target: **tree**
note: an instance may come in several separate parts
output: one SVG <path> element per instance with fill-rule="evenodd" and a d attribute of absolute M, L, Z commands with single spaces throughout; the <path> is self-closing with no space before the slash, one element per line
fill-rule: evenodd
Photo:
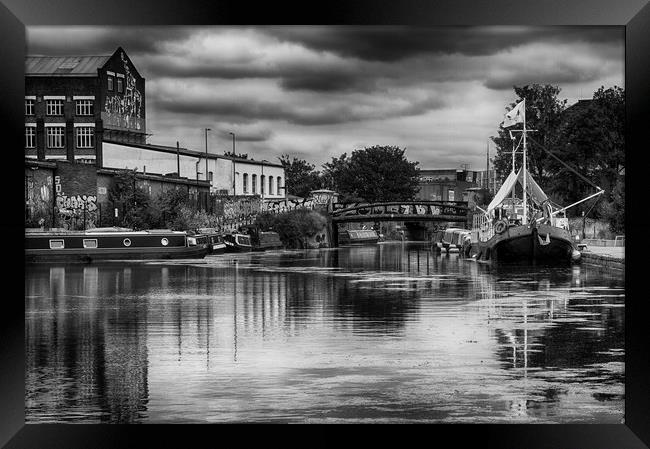
<path fill-rule="evenodd" d="M 150 227 L 150 212 L 149 208 L 150 198 L 146 192 L 136 185 L 136 170 L 124 170 L 116 173 L 109 191 L 109 200 L 122 206 L 122 215 L 118 217 L 117 224 L 121 226 L 129 227 L 135 229 L 146 229 Z"/>
<path fill-rule="evenodd" d="M 611 223 L 615 219 L 611 214 L 617 210 L 617 206 L 609 207 L 610 203 L 617 201 L 624 196 L 624 188 L 619 185 L 625 164 L 624 119 L 625 108 L 624 99 L 624 89 L 615 86 L 607 89 L 601 87 L 594 95 L 592 100 L 582 101 L 567 109 L 562 125 L 558 129 L 557 155 L 560 159 L 577 168 L 580 173 L 605 190 L 604 198 L 600 199 L 601 206 L 594 209 L 594 215 L 607 216 Z M 586 183 L 576 180 L 576 176 L 560 164 L 553 161 L 549 165 L 549 169 L 554 175 L 550 185 L 551 190 L 568 202 L 576 201 L 594 192 L 594 188 Z M 591 206 L 587 203 L 578 207 L 577 213 Z"/>
<path fill-rule="evenodd" d="M 231 151 L 228 151 L 224 152 L 225 157 L 226 156 L 241 159 L 248 159 L 248 154 L 239 153 L 235 153 Z"/>
<path fill-rule="evenodd" d="M 392 146 L 374 146 L 353 151 L 349 158 L 346 153 L 328 163 L 324 164 L 324 174 L 327 181 L 327 186 L 337 191 L 342 201 L 355 201 L 378 202 L 412 200 L 419 189 L 418 162 L 411 162 L 406 159 L 404 149 Z"/>
<path fill-rule="evenodd" d="M 292 159 L 287 155 L 282 155 L 279 160 L 283 167 L 285 172 L 285 185 L 287 194 L 295 195 L 301 197 L 308 197 L 311 191 L 321 188 L 321 181 L 319 172 L 315 170 L 315 166 L 301 159 L 294 157 Z"/>
<path fill-rule="evenodd" d="M 557 143 L 557 135 L 556 130 L 562 122 L 562 114 L 566 107 L 567 101 L 557 99 L 561 90 L 558 86 L 532 84 L 519 87 L 515 86 L 514 91 L 518 98 L 510 107 L 511 108 L 521 101 L 526 99 L 526 127 L 535 131 L 531 133 L 535 140 L 549 149 L 553 149 Z M 494 159 L 494 166 L 500 177 L 505 178 L 512 168 L 512 154 L 513 142 L 510 137 L 509 130 L 522 129 L 522 125 L 516 125 L 507 129 L 499 128 L 498 136 L 491 138 L 497 147 L 497 153 Z M 528 169 L 539 184 L 543 187 L 549 175 L 547 165 L 550 157 L 540 148 L 529 144 L 527 148 L 527 161 Z M 522 157 L 516 157 L 516 170 L 521 164 Z M 512 133 L 518 139 L 521 133 Z"/>

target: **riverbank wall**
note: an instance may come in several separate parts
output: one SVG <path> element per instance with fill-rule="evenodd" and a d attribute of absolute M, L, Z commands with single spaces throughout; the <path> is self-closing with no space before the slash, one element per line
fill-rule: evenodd
<path fill-rule="evenodd" d="M 601 266 L 602 267 L 624 270 L 625 266 L 624 247 L 600 247 L 594 246 L 581 251 L 581 255 L 582 263 Z"/>

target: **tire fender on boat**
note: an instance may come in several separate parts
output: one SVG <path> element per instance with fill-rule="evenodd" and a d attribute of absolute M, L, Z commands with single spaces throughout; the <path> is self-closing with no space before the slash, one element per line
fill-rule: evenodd
<path fill-rule="evenodd" d="M 504 220 L 500 220 L 495 223 L 494 228 L 495 233 L 500 234 L 504 232 L 507 229 L 508 225 Z"/>

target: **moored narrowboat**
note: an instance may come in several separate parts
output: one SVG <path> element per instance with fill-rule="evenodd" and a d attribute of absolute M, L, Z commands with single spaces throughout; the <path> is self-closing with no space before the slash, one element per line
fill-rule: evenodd
<path fill-rule="evenodd" d="M 101 260 L 187 259 L 203 258 L 207 253 L 207 245 L 201 243 L 200 239 L 188 235 L 184 232 L 167 230 L 154 230 L 136 231 L 126 228 L 98 228 L 81 232 L 56 229 L 47 231 L 26 229 L 25 236 L 25 259 L 27 263 L 48 262 L 89 262 Z"/>
<path fill-rule="evenodd" d="M 236 234 L 227 234 L 223 236 L 223 240 L 225 245 L 226 252 L 245 252 L 252 251 L 251 237 L 249 235 L 234 233 Z"/>
<path fill-rule="evenodd" d="M 201 236 L 205 237 L 208 250 L 208 254 L 218 254 L 226 252 L 226 245 L 224 242 L 222 234 L 213 228 L 202 228 L 198 230 L 198 231 Z"/>
<path fill-rule="evenodd" d="M 342 231 L 339 236 L 339 245 L 352 245 L 375 244 L 379 241 L 379 234 L 373 229 L 360 229 L 354 230 L 350 230 Z"/>

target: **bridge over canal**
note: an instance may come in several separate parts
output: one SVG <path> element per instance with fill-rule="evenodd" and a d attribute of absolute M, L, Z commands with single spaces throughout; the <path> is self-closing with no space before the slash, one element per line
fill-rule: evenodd
<path fill-rule="evenodd" d="M 465 222 L 469 211 L 467 202 L 449 201 L 402 201 L 400 202 L 365 203 L 332 203 L 328 209 L 331 219 L 331 238 L 333 246 L 338 246 L 338 240 L 339 224 L 354 222 L 384 222 L 388 221 L 411 222 Z"/>

